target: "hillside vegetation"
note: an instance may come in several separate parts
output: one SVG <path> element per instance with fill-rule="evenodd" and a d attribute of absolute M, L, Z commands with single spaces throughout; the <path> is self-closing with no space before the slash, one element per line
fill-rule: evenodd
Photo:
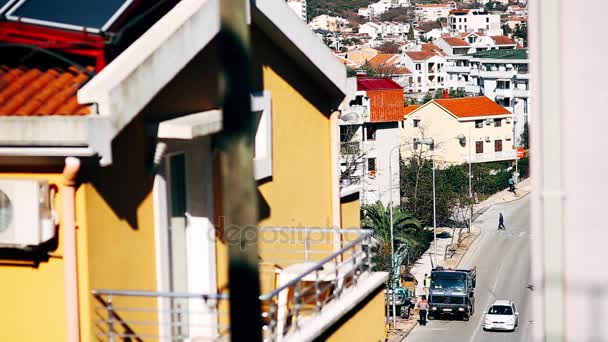
<path fill-rule="evenodd" d="M 360 7 L 364 7 L 368 5 L 374 1 L 368 0 L 307 0 L 307 12 L 309 18 L 313 18 L 319 15 L 325 14 L 334 15 L 343 15 L 344 12 L 351 11 L 356 13 Z"/>

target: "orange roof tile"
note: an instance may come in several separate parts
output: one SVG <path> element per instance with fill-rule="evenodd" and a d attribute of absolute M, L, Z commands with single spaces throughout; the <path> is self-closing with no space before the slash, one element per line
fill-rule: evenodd
<path fill-rule="evenodd" d="M 390 60 L 397 57 L 399 55 L 395 54 L 386 53 L 382 53 L 375 56 L 371 59 L 368 62 L 369 65 L 373 67 L 384 65 L 391 65 L 394 64 L 390 62 Z"/>
<path fill-rule="evenodd" d="M 465 97 L 461 98 L 439 99 L 432 100 L 436 103 L 454 115 L 460 118 L 486 116 L 512 114 L 506 109 L 485 96 L 480 96 L 478 97 Z"/>
<path fill-rule="evenodd" d="M 12 68 L 5 66 L 0 66 L 0 116 L 9 116 L 13 115 L 24 116 L 51 115 L 83 115 L 90 114 L 89 106 L 77 104 L 76 93 L 80 86 L 90 79 L 90 75 L 72 66 L 67 70 L 62 70 L 55 68 L 51 68 L 45 71 L 35 68 Z M 93 68 L 87 68 L 88 71 L 93 71 Z"/>
<path fill-rule="evenodd" d="M 419 105 L 409 105 L 405 107 L 404 108 L 404 116 L 406 116 L 408 115 L 415 110 L 421 106 Z"/>
<path fill-rule="evenodd" d="M 442 39 L 447 42 L 450 46 L 457 47 L 468 47 L 469 45 L 467 42 L 459 38 L 449 37 L 443 37 Z"/>
<path fill-rule="evenodd" d="M 496 45 L 512 45 L 517 44 L 512 39 L 506 36 L 491 36 L 491 37 L 494 41 Z"/>

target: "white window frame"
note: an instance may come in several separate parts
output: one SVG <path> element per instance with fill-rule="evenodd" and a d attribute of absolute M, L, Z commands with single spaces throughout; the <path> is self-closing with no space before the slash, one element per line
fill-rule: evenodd
<path fill-rule="evenodd" d="M 259 180 L 271 177 L 273 173 L 272 158 L 272 108 L 271 93 L 268 91 L 253 93 L 251 99 L 251 106 L 252 110 L 259 118 L 255 136 L 254 176 L 255 180 Z"/>

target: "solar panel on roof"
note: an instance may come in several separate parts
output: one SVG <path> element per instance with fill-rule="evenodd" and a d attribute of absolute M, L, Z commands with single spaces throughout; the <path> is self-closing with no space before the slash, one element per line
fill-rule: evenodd
<path fill-rule="evenodd" d="M 112 25 L 129 6 L 134 0 L 20 0 L 17 4 L 6 13 L 7 19 L 15 21 L 79 31 L 85 29 L 89 32 L 97 33 L 108 30 Z"/>
<path fill-rule="evenodd" d="M 16 0 L 0 0 L 0 15 L 3 15 L 6 10 L 13 4 L 18 1 Z"/>

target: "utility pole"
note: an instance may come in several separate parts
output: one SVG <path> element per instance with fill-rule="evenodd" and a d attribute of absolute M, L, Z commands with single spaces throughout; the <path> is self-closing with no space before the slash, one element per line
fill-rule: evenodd
<path fill-rule="evenodd" d="M 247 23 L 249 0 L 221 0 L 220 5 L 221 26 L 218 43 L 219 59 L 222 66 L 220 83 L 225 85 L 223 94 L 220 94 L 223 112 L 223 129 L 219 137 L 219 158 L 221 167 L 222 187 L 222 204 L 225 234 L 228 243 L 229 261 L 230 319 L 232 341 L 262 341 L 262 325 L 258 263 L 257 240 L 258 209 L 256 187 L 253 170 L 253 145 L 255 121 L 251 111 L 251 65 L 249 35 L 249 29 Z"/>

